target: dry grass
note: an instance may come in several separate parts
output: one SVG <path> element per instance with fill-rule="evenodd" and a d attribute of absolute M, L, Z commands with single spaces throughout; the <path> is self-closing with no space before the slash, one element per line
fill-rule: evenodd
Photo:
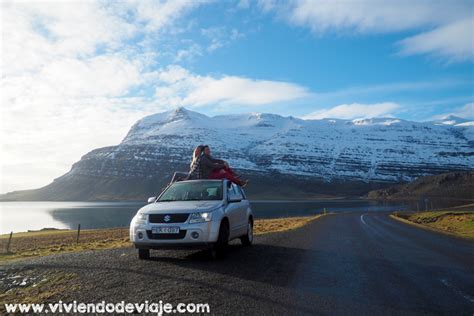
<path fill-rule="evenodd" d="M 5 253 L 8 240 L 8 235 L 0 235 L 0 248 L 2 252 L 0 255 L 0 261 L 16 259 L 21 258 L 42 256 L 56 253 L 71 252 L 84 250 L 105 249 L 131 246 L 129 240 L 127 228 L 115 228 L 113 229 L 107 229 L 87 230 L 81 231 L 80 236 L 79 243 L 76 242 L 77 232 L 68 230 L 57 230 L 13 234 L 13 236 L 10 248 L 10 253 Z"/>
<path fill-rule="evenodd" d="M 254 225 L 254 229 L 255 235 L 258 235 L 268 233 L 280 232 L 292 230 L 299 228 L 318 218 L 323 215 L 314 215 L 316 216 L 298 217 L 282 218 L 272 219 L 268 219 L 256 220 Z"/>
<path fill-rule="evenodd" d="M 410 213 L 401 213 L 395 215 L 413 223 L 439 231 L 465 238 L 474 239 L 474 210 L 471 206 L 471 209 L 456 210 L 434 211 Z"/>
<path fill-rule="evenodd" d="M 10 253 L 5 253 L 7 243 L 9 235 L 0 235 L 0 262 L 23 258 L 43 256 L 58 253 L 73 252 L 87 250 L 106 249 L 128 247 L 132 247 L 128 234 L 128 228 L 114 228 L 112 229 L 103 229 L 85 230 L 81 231 L 80 236 L 79 243 L 76 242 L 77 232 L 69 230 L 52 230 L 35 232 L 19 233 L 13 234 L 13 236 L 10 248 Z M 279 232 L 296 229 L 321 216 L 321 215 L 306 217 L 296 217 L 272 219 L 266 219 L 256 220 L 254 226 L 254 231 L 256 235 L 268 233 Z"/>

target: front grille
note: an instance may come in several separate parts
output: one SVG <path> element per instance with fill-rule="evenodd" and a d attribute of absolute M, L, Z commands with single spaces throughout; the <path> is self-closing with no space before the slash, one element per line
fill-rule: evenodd
<path fill-rule="evenodd" d="M 159 239 L 163 240 L 163 239 L 167 240 L 174 239 L 182 239 L 184 238 L 186 234 L 186 230 L 179 230 L 181 231 L 177 234 L 153 234 L 151 230 L 147 230 L 147 235 L 149 239 Z"/>
<path fill-rule="evenodd" d="M 152 223 L 182 223 L 186 221 L 189 216 L 189 213 L 185 213 L 183 214 L 150 214 L 149 217 L 149 222 Z M 167 219 L 169 220 L 164 220 Z"/>

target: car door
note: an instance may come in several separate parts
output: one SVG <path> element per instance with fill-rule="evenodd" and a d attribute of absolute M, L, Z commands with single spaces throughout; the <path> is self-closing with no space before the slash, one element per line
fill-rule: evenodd
<path fill-rule="evenodd" d="M 241 223 L 241 217 L 240 219 L 241 210 L 241 206 L 239 202 L 233 201 L 239 199 L 238 193 L 233 185 L 229 185 L 227 188 L 227 194 L 228 204 L 226 209 L 226 213 L 229 220 L 230 226 L 230 238 L 233 238 L 239 236 L 239 231 Z"/>
<path fill-rule="evenodd" d="M 247 206 L 248 201 L 245 200 L 242 192 L 240 188 L 236 184 L 232 184 L 233 189 L 235 193 L 236 198 L 240 200 L 240 202 L 235 203 L 239 205 L 238 206 L 237 224 L 238 227 L 235 229 L 237 230 L 239 235 L 242 235 L 246 233 L 247 221 L 247 210 L 248 204 Z"/>

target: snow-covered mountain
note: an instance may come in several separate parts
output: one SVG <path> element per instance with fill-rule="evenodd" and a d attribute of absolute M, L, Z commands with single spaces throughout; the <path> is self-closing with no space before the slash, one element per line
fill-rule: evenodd
<path fill-rule="evenodd" d="M 210 144 L 214 156 L 228 160 L 232 166 L 263 183 L 270 183 L 276 178 L 294 181 L 306 190 L 317 192 L 323 183 L 347 182 L 354 181 L 358 183 L 391 183 L 411 180 L 419 176 L 459 170 L 474 170 L 474 126 L 469 121 L 458 118 L 448 118 L 444 121 L 414 122 L 393 118 L 379 118 L 350 120 L 332 119 L 310 120 L 260 113 L 216 116 L 211 117 L 183 108 L 145 117 L 137 122 L 119 145 L 96 149 L 83 156 L 80 161 L 74 164 L 70 172 L 55 180 L 46 191 L 63 190 L 69 186 L 76 191 L 84 191 L 84 182 L 89 186 L 88 193 L 83 193 L 94 198 L 105 198 L 115 194 L 133 195 L 143 189 L 153 192 L 158 184 L 166 183 L 174 170 L 186 170 L 194 147 L 199 144 Z M 115 184 L 103 192 L 110 183 L 120 183 L 119 189 Z M 308 187 L 309 180 L 319 183 Z M 78 188 L 69 183 L 77 183 Z"/>
<path fill-rule="evenodd" d="M 454 115 L 449 115 L 444 117 L 441 119 L 431 122 L 437 125 L 445 125 L 458 126 L 462 126 L 473 125 L 474 122 Z"/>
<path fill-rule="evenodd" d="M 474 169 L 474 140 L 472 132 L 473 126 L 469 126 L 468 121 L 458 118 L 447 118 L 452 124 L 437 122 L 420 123 L 391 118 L 383 118 L 348 120 L 329 119 L 315 120 L 307 120 L 270 114 L 242 114 L 210 117 L 178 107 L 177 110 L 148 116 L 136 123 L 119 146 L 112 151 L 110 156 L 130 146 L 147 146 L 147 151 L 134 156 L 136 160 L 166 158 L 169 154 L 175 161 L 188 161 L 193 147 L 197 144 L 210 144 L 217 154 L 230 161 L 232 165 L 242 169 L 277 172 L 320 177 L 329 180 L 336 178 L 354 178 L 366 181 L 378 180 L 389 181 L 410 180 L 417 176 L 459 169 Z"/>

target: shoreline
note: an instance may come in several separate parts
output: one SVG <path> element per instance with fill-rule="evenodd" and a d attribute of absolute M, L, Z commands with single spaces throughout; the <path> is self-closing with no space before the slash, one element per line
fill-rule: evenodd
<path fill-rule="evenodd" d="M 358 200 L 371 200 L 364 196 L 322 196 L 320 197 L 308 197 L 279 199 L 274 197 L 266 199 L 261 197 L 253 198 L 255 199 L 249 198 L 249 202 L 255 202 L 259 203 L 264 202 L 295 202 L 318 201 L 347 200 L 349 201 Z M 4 203 L 17 202 L 21 203 L 24 202 L 35 202 L 46 203 L 55 202 L 78 203 L 129 203 L 133 204 L 138 203 L 142 203 L 147 204 L 146 200 L 136 199 L 138 200 L 125 200 L 121 199 L 107 200 L 12 200 L 4 200 L 0 199 L 0 203 Z"/>

